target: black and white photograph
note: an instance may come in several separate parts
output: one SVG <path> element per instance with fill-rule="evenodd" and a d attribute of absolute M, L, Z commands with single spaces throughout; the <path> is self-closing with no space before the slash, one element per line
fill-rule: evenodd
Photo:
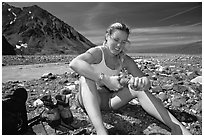
<path fill-rule="evenodd" d="M 1 1 L 2 44 L 1 48 L 2 54 L 2 76 L 1 81 L 2 89 L 1 126 L 0 130 L 2 135 L 202 135 L 202 1 L 37 1 L 5 1 Z"/>

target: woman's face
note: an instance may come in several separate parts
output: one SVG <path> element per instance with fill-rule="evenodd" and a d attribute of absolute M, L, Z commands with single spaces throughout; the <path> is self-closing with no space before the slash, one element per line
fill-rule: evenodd
<path fill-rule="evenodd" d="M 109 49 L 112 54 L 117 55 L 123 50 L 124 50 L 125 46 L 129 43 L 128 39 L 128 35 L 125 31 L 119 30 L 116 29 L 116 31 L 115 29 L 111 35 L 106 35 L 106 37 L 107 43 L 106 43 Z"/>

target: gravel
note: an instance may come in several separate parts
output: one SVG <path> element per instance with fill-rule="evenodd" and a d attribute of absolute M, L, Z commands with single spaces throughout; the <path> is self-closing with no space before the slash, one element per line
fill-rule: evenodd
<path fill-rule="evenodd" d="M 196 82 L 191 82 L 191 80 L 202 75 L 202 56 L 184 55 L 169 56 L 169 59 L 165 54 L 165 57 L 161 56 L 154 56 L 146 55 L 144 56 L 138 56 L 134 58 L 141 70 L 149 76 L 152 82 L 152 89 L 150 92 L 159 99 L 170 112 L 177 117 L 188 130 L 194 135 L 202 135 L 202 83 Z M 28 134 L 61 134 L 78 135 L 82 134 L 86 135 L 97 134 L 87 115 L 77 104 L 75 97 L 78 90 L 78 74 L 65 72 L 64 74 L 55 74 L 43 75 L 40 78 L 27 81 L 11 81 L 2 83 L 2 97 L 12 89 L 19 87 L 24 87 L 28 92 L 29 96 L 26 104 L 28 117 L 30 119 L 40 114 L 41 108 L 36 109 L 33 105 L 33 102 L 46 94 L 51 94 L 53 95 L 59 92 L 63 89 L 72 86 L 72 95 L 70 99 L 70 105 L 74 118 L 74 122 L 70 124 L 76 129 L 72 130 L 64 126 L 60 126 L 55 129 L 51 128 L 46 122 L 38 123 L 32 127 Z M 106 112 L 102 111 L 105 126 L 108 130 L 109 134 L 116 135 L 170 135 L 170 129 L 165 125 L 144 111 L 137 99 L 134 99 L 124 107 L 117 111 Z M 3 56 L 2 65 L 18 65 L 22 63 L 23 65 L 30 64 L 61 62 L 65 61 L 69 62 L 74 56 L 56 56 L 49 57 L 29 56 L 22 58 L 18 56 Z"/>

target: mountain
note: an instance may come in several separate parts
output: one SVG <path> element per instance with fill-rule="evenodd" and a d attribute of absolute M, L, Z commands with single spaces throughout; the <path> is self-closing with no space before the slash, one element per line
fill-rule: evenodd
<path fill-rule="evenodd" d="M 141 47 L 137 48 L 136 46 L 132 46 L 128 48 L 128 52 L 131 53 L 162 53 L 179 54 L 202 54 L 202 41 L 196 41 L 198 42 L 188 43 L 190 44 L 176 45 L 171 46 L 156 48 L 151 48 L 151 46 L 149 47 Z"/>
<path fill-rule="evenodd" d="M 22 54 L 33 55 L 64 54 L 79 54 L 84 52 L 88 49 L 92 47 L 96 46 L 73 28 L 45 10 L 36 5 L 33 6 L 20 8 L 12 6 L 4 2 L 2 4 L 2 34 L 13 47 L 17 52 L 16 45 L 20 45 L 25 44 L 28 46 L 22 50 Z M 5 46 L 3 46 L 3 50 L 6 50 Z"/>
<path fill-rule="evenodd" d="M 13 46 L 8 42 L 4 36 L 2 36 L 2 55 L 15 55 L 16 53 Z"/>

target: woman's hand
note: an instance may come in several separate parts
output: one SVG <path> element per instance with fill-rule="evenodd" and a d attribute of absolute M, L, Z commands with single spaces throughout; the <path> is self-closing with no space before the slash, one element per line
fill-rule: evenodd
<path fill-rule="evenodd" d="M 119 82 L 119 76 L 110 76 L 104 75 L 101 81 L 105 86 L 111 90 L 116 91 L 120 89 L 121 87 L 122 89 L 122 87 Z"/>
<path fill-rule="evenodd" d="M 148 79 L 149 78 L 144 77 L 138 78 L 140 77 L 131 77 L 131 78 L 128 83 L 128 87 L 134 90 L 146 90 L 150 87 L 150 83 Z"/>

